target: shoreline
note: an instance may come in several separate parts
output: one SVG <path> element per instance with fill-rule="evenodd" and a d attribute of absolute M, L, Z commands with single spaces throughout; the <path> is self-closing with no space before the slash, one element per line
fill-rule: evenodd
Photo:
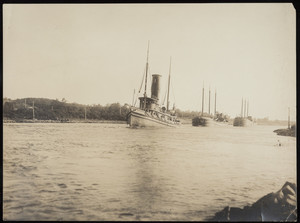
<path fill-rule="evenodd" d="M 277 135 L 284 136 L 296 137 L 296 130 L 294 126 L 294 128 L 292 127 L 293 128 L 288 129 L 290 128 L 283 129 L 279 129 L 272 131 L 275 132 Z"/>
<path fill-rule="evenodd" d="M 88 120 L 80 119 L 71 119 L 53 120 L 42 120 L 34 119 L 36 120 L 28 119 L 13 119 L 3 118 L 3 123 L 101 123 L 120 124 L 126 124 L 127 122 L 128 121 L 114 120 L 100 120 L 86 119 Z M 190 119 L 180 119 L 182 125 L 187 125 L 192 124 L 192 120 Z"/>
<path fill-rule="evenodd" d="M 86 119 L 88 120 L 80 119 L 72 119 L 52 120 L 40 120 L 34 119 L 36 120 L 28 119 L 15 119 L 3 118 L 3 123 L 100 123 L 119 124 L 126 124 L 127 122 L 128 121 L 114 120 L 106 120 Z M 179 118 L 180 122 L 181 120 L 181 125 L 191 125 L 192 127 L 192 119 L 186 118 Z M 280 135 L 282 135 L 289 136 L 288 130 L 289 129 L 278 129 L 273 131 Z M 273 124 L 275 123 L 256 123 L 256 125 L 271 126 L 277 126 L 279 127 L 281 123 L 278 125 Z M 229 127 L 233 123 L 229 122 L 228 122 Z M 290 135 L 290 136 L 294 136 L 295 135 Z"/>
<path fill-rule="evenodd" d="M 118 124 L 126 124 L 126 121 L 114 120 L 82 120 L 78 119 L 62 120 L 37 120 L 23 119 L 19 120 L 7 119 L 3 119 L 3 123 L 101 123 Z"/>

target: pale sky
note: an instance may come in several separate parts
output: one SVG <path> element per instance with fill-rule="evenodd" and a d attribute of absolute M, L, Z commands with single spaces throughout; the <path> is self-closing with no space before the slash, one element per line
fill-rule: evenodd
<path fill-rule="evenodd" d="M 176 107 L 182 110 L 201 111 L 202 86 L 204 81 L 205 93 L 205 106 L 204 111 L 208 111 L 208 89 L 210 85 L 212 91 L 211 112 L 214 108 L 214 91 L 217 90 L 217 110 L 234 117 L 240 113 L 242 97 L 249 99 L 249 114 L 254 117 L 286 120 L 289 106 L 291 110 L 291 119 L 295 121 L 296 111 L 296 14 L 292 3 L 213 4 L 60 4 L 3 4 L 3 56 L 3 96 L 13 99 L 29 97 L 56 99 L 64 98 L 69 102 L 84 104 L 132 103 L 133 91 L 140 87 L 146 62 L 148 39 L 150 43 L 149 64 L 151 74 L 157 73 L 162 75 L 161 98 L 163 98 L 166 91 L 170 57 L 172 57 L 171 79 L 173 90 L 170 95 L 171 105 L 175 101 Z M 151 84 L 149 78 L 148 82 L 149 96 Z"/>

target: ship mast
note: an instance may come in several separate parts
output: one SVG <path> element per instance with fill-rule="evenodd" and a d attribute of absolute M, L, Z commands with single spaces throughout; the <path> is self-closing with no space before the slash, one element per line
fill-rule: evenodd
<path fill-rule="evenodd" d="M 288 107 L 288 129 L 290 129 L 290 107 Z"/>
<path fill-rule="evenodd" d="M 168 84 L 167 99 L 167 111 L 169 111 L 169 93 L 170 83 L 171 69 L 171 56 L 170 59 L 170 64 L 169 71 Z"/>
<path fill-rule="evenodd" d="M 148 43 L 147 56 L 146 69 L 145 80 L 145 84 L 144 99 L 144 109 L 146 109 L 146 101 L 147 93 L 146 95 L 147 85 L 147 80 L 148 68 L 148 64 L 149 50 L 149 40 Z"/>
<path fill-rule="evenodd" d="M 244 105 L 244 118 L 246 118 L 246 100 L 245 98 Z"/>
<path fill-rule="evenodd" d="M 210 85 L 209 87 L 209 106 L 208 111 L 210 117 L 210 104 L 211 94 Z"/>
<path fill-rule="evenodd" d="M 216 88 L 215 90 L 215 105 L 214 116 L 216 116 L 216 94 L 217 96 L 216 92 Z"/>
<path fill-rule="evenodd" d="M 247 117 L 249 116 L 249 112 L 248 114 L 249 110 L 249 98 L 247 101 Z"/>
<path fill-rule="evenodd" d="M 202 96 L 202 114 L 201 114 L 203 117 L 204 103 L 204 81 L 203 83 Z"/>
<path fill-rule="evenodd" d="M 132 101 L 132 106 L 134 106 L 134 102 L 135 94 L 135 89 L 134 89 Z"/>
<path fill-rule="evenodd" d="M 242 97 L 242 101 L 241 112 L 241 116 L 243 119 L 243 99 Z"/>
<path fill-rule="evenodd" d="M 33 121 L 35 119 L 34 106 L 34 100 L 33 103 Z"/>

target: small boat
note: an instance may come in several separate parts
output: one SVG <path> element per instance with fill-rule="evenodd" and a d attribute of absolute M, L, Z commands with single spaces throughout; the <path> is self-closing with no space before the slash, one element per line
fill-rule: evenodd
<path fill-rule="evenodd" d="M 144 96 L 139 97 L 139 107 L 135 107 L 133 104 L 130 108 L 130 112 L 127 115 L 127 123 L 131 128 L 146 127 L 159 127 L 163 126 L 172 127 L 180 126 L 180 122 L 177 118 L 174 105 L 172 110 L 169 109 L 169 98 L 170 76 L 169 72 L 168 87 L 167 107 L 161 107 L 159 103 L 160 81 L 161 75 L 157 74 L 153 74 L 152 77 L 151 93 L 151 97 L 148 97 L 146 93 L 147 89 L 148 62 L 149 47 L 148 44 L 147 59 L 145 74 L 145 87 Z M 171 61 L 170 63 L 170 71 L 171 69 Z"/>

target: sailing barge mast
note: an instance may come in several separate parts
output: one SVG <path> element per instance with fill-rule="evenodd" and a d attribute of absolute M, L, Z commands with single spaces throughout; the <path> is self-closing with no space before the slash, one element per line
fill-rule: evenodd
<path fill-rule="evenodd" d="M 169 91 L 170 83 L 171 69 L 171 57 L 170 60 L 170 64 L 169 71 L 168 82 L 167 97 L 167 111 L 169 111 Z"/>
<path fill-rule="evenodd" d="M 145 80 L 145 84 L 144 99 L 144 109 L 146 109 L 146 104 L 147 92 L 146 94 L 147 88 L 147 80 L 148 68 L 148 64 L 149 50 L 149 40 L 148 43 L 147 55 L 146 68 Z"/>

